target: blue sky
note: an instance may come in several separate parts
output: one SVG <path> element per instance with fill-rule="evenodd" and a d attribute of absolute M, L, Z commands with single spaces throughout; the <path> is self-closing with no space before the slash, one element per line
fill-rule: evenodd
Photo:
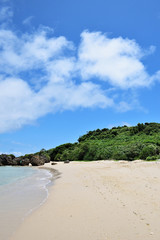
<path fill-rule="evenodd" d="M 79 136 L 93 129 L 123 125 L 135 125 L 139 122 L 159 122 L 160 112 L 159 108 L 160 98 L 160 6 L 159 0 L 132 0 L 96 0 L 92 1 L 60 0 L 47 0 L 43 1 L 33 0 L 0 0 L 0 120 L 0 152 L 22 154 L 39 151 L 42 147 L 48 149 L 67 142 L 75 142 Z"/>

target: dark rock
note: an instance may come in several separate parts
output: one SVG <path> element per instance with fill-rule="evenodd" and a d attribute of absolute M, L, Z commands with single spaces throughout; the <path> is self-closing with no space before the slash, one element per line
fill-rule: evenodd
<path fill-rule="evenodd" d="M 0 157 L 0 161 L 2 166 L 5 165 L 7 165 L 7 160 L 8 156 L 5 154 L 1 154 Z"/>
<path fill-rule="evenodd" d="M 58 163 L 52 162 L 51 165 L 56 165 Z"/>
<path fill-rule="evenodd" d="M 20 160 L 20 165 L 23 166 L 28 166 L 30 162 L 31 161 L 27 158 L 24 158 Z"/>
<path fill-rule="evenodd" d="M 15 159 L 9 158 L 8 157 L 7 164 L 8 165 L 15 166 L 20 165 L 20 163 L 19 158 L 13 158 Z"/>
<path fill-rule="evenodd" d="M 70 161 L 69 160 L 65 160 L 64 163 L 69 163 Z"/>
<path fill-rule="evenodd" d="M 50 158 L 49 155 L 45 154 L 40 154 L 40 157 L 44 159 L 45 163 L 49 163 L 50 162 Z"/>
<path fill-rule="evenodd" d="M 32 156 L 32 158 L 30 160 L 30 164 L 31 162 L 32 166 L 37 166 L 44 165 L 44 164 L 46 160 L 46 158 L 42 155 L 36 155 Z"/>
<path fill-rule="evenodd" d="M 12 155 L 1 154 L 0 157 L 0 164 L 1 166 L 10 165 L 14 166 L 19 165 L 19 160 Z"/>
<path fill-rule="evenodd" d="M 0 166 L 3 166 L 2 159 L 0 157 Z"/>
<path fill-rule="evenodd" d="M 16 157 L 12 154 L 8 155 L 13 159 Z"/>

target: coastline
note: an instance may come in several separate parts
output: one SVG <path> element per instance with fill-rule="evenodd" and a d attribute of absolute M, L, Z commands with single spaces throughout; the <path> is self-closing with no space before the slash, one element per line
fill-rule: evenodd
<path fill-rule="evenodd" d="M 69 164 L 59 163 L 57 165 L 45 164 L 44 168 L 55 169 L 61 174 L 56 180 L 49 190 L 49 197 L 45 203 L 26 218 L 17 231 L 10 240 L 36 240 L 34 239 L 43 240 L 76 240 L 129 240 L 139 240 L 143 239 L 148 240 L 152 239 L 156 240 L 160 238 L 159 222 L 160 216 L 159 210 L 160 206 L 159 196 L 160 194 L 160 162 L 150 162 L 136 161 L 132 162 L 122 161 L 117 162 L 113 161 L 95 161 L 91 162 L 70 162 Z"/>
<path fill-rule="evenodd" d="M 19 227 L 24 220 L 37 209 L 47 200 L 48 196 L 48 185 L 51 185 L 52 176 L 51 172 L 46 169 L 40 169 L 33 167 L 2 166 L 0 170 L 1 170 L 0 201 L 0 223 L 1 227 L 0 238 L 2 240 L 8 240 Z"/>

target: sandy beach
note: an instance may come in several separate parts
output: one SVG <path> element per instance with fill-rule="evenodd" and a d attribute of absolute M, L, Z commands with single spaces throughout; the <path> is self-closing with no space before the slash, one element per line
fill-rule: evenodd
<path fill-rule="evenodd" d="M 96 161 L 92 162 L 70 162 L 69 164 L 59 163 L 56 165 L 46 164 L 45 167 L 54 168 L 60 172 L 60 176 L 50 188 L 49 198 L 44 205 L 27 217 L 11 239 L 12 240 L 83 240 L 143 240 L 156 240 L 160 239 L 160 230 L 159 226 L 160 220 L 160 162 L 144 162 L 140 161 L 128 162 L 121 161 L 117 162 L 113 161 Z"/>

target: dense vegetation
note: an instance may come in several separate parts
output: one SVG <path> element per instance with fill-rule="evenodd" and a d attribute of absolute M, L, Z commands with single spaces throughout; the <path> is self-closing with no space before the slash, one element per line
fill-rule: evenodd
<path fill-rule="evenodd" d="M 78 142 L 71 144 L 72 143 L 67 143 L 46 151 L 46 152 L 50 157 L 51 161 L 64 161 L 68 159 L 72 161 L 75 160 L 84 160 L 86 161 L 107 159 L 124 160 L 131 160 L 131 161 L 136 159 L 153 160 L 160 158 L 160 123 L 150 123 L 140 124 L 140 122 L 137 126 L 131 127 L 126 126 L 120 127 L 114 127 L 111 129 L 106 128 L 102 129 L 103 130 L 98 129 L 94 131 L 90 131 L 86 134 L 78 138 Z"/>

